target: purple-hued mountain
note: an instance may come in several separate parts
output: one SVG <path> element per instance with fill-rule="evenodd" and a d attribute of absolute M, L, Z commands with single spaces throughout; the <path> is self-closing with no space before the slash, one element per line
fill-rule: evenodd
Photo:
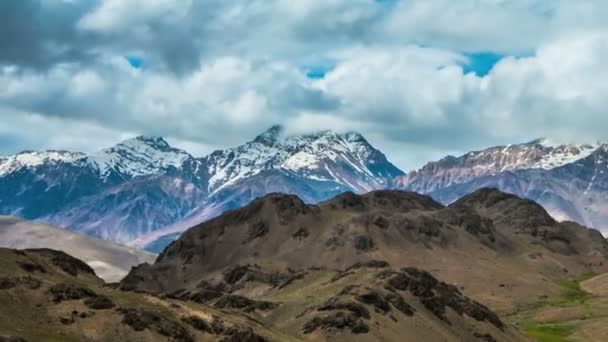
<path fill-rule="evenodd" d="M 428 194 L 443 203 L 451 203 L 459 198 L 480 188 L 491 187 L 531 199 L 544 206 L 553 217 L 561 221 L 566 220 L 575 221 L 586 226 L 608 232 L 608 144 L 564 145 L 551 145 L 543 140 L 536 140 L 525 144 L 493 147 L 486 150 L 471 152 L 459 157 L 448 156 L 438 161 L 429 163 L 420 169 L 396 178 L 394 184 L 395 188 Z"/>
<path fill-rule="evenodd" d="M 193 223 L 197 223 L 243 205 L 270 192 L 294 193 L 311 202 L 321 201 L 346 191 L 361 193 L 387 187 L 394 178 L 404 174 L 358 133 L 339 134 L 331 131 L 297 136 L 283 136 L 281 127 L 275 126 L 244 145 L 215 152 L 203 158 L 196 158 L 184 151 L 172 147 L 161 137 L 137 137 L 91 155 L 64 151 L 24 152 L 0 159 L 0 214 L 21 216 L 27 219 L 42 221 L 101 238 L 142 247 L 152 244 L 153 249 L 159 249 Z"/>
<path fill-rule="evenodd" d="M 543 140 L 536 140 L 529 143 L 495 147 L 468 153 L 458 157 L 449 156 L 406 174 L 393 165 L 358 133 L 337 133 L 330 131 L 286 137 L 281 127 L 275 126 L 241 146 L 217 151 L 199 159 L 182 150 L 172 147 L 161 137 L 137 137 L 92 154 L 62 151 L 24 152 L 0 159 L 0 215 L 12 215 L 48 223 L 104 239 L 159 252 L 186 229 L 230 210 L 243 206 L 256 198 L 275 192 L 294 194 L 310 203 L 320 202 L 347 191 L 363 193 L 378 189 L 394 188 L 428 194 L 445 205 L 480 188 L 492 187 L 537 201 L 559 220 L 570 220 L 608 232 L 608 144 L 552 145 Z"/>

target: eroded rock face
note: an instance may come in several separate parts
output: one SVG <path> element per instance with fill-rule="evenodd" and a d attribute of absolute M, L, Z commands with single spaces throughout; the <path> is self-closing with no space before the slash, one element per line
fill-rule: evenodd
<path fill-rule="evenodd" d="M 496 229 L 492 220 L 486 217 L 482 217 L 475 209 L 465 206 L 459 205 L 455 205 L 449 207 L 442 211 L 441 216 L 447 223 L 457 226 L 463 227 L 468 233 L 485 240 L 486 243 L 493 244 L 496 240 Z"/>
<path fill-rule="evenodd" d="M 305 228 L 303 227 L 301 228 L 293 234 L 292 235 L 293 238 L 299 240 L 303 240 L 307 238 L 310 234 L 308 230 Z"/>
<path fill-rule="evenodd" d="M 208 321 L 196 316 L 182 317 L 182 321 L 188 324 L 197 330 L 206 333 L 217 336 L 218 340 L 229 342 L 242 342 L 240 341 L 249 342 L 266 342 L 267 339 L 257 334 L 249 328 L 237 326 L 228 326 L 220 319 L 214 317 L 212 321 Z"/>
<path fill-rule="evenodd" d="M 81 287 L 76 285 L 70 284 L 58 284 L 51 287 L 48 292 L 50 300 L 56 303 L 68 300 L 78 300 L 86 298 L 92 298 L 98 296 L 95 292 L 85 287 Z"/>
<path fill-rule="evenodd" d="M 308 315 L 312 317 L 307 320 L 302 328 L 305 335 L 320 329 L 325 331 L 340 330 L 345 330 L 356 334 L 367 333 L 376 320 L 375 315 L 389 316 L 395 323 L 418 314 L 414 303 L 418 303 L 435 316 L 449 325 L 453 324 L 448 319 L 447 310 L 449 309 L 461 316 L 465 315 L 479 322 L 486 322 L 501 330 L 507 328 L 498 316 L 484 306 L 461 294 L 456 287 L 437 280 L 430 273 L 413 268 L 406 268 L 399 271 L 389 269 L 379 270 L 372 274 L 372 281 L 349 285 L 345 287 L 335 296 L 320 305 L 309 308 L 299 316 Z M 357 270 L 363 268 L 363 264 L 357 264 L 339 273 L 340 279 L 354 275 Z M 383 261 L 368 262 L 369 266 L 384 266 Z"/>
<path fill-rule="evenodd" d="M 343 330 L 347 329 L 354 334 L 363 334 L 369 332 L 369 327 L 362 319 L 352 312 L 336 311 L 338 312 L 332 312 L 321 316 L 317 316 L 305 323 L 302 330 L 304 334 L 309 334 L 319 329 L 328 330 L 336 329 L 337 330 Z"/>
<path fill-rule="evenodd" d="M 35 278 L 28 276 L 21 277 L 0 277 L 0 290 L 5 290 L 12 289 L 16 287 L 24 287 L 28 289 L 33 290 L 38 289 L 41 285 L 41 281 Z"/>
<path fill-rule="evenodd" d="M 248 231 L 248 235 L 247 239 L 242 243 L 244 244 L 248 243 L 254 240 L 262 237 L 268 233 L 269 232 L 269 228 L 267 224 L 261 220 L 250 225 Z"/>
<path fill-rule="evenodd" d="M 91 309 L 98 310 L 102 310 L 111 309 L 115 307 L 115 305 L 110 298 L 109 298 L 105 296 L 97 296 L 85 300 L 84 304 L 89 308 Z"/>
<path fill-rule="evenodd" d="M 393 320 L 398 320 L 392 312 L 399 312 L 408 318 L 415 314 L 415 309 L 405 301 L 403 297 L 395 291 L 390 291 L 382 287 L 382 284 L 358 285 L 353 284 L 345 287 L 335 296 L 318 306 L 310 308 L 301 315 L 312 312 L 313 317 L 305 322 L 302 333 L 308 334 L 320 329 L 327 331 L 338 330 L 347 330 L 355 334 L 367 333 L 373 323 L 372 311 L 381 315 L 390 315 Z M 374 269 L 388 267 L 386 263 L 381 261 L 370 261 L 365 263 L 358 263 L 339 273 L 337 279 L 333 278 L 332 282 L 352 275 L 358 270 L 366 268 Z"/>
<path fill-rule="evenodd" d="M 389 271 L 384 271 L 378 274 L 377 278 L 384 281 L 385 285 L 393 289 L 409 293 L 418 298 L 425 307 L 436 316 L 442 320 L 449 322 L 446 315 L 446 310 L 448 307 L 460 315 L 464 314 L 478 321 L 485 321 L 502 330 L 505 326 L 496 314 L 483 305 L 468 298 L 461 294 L 457 287 L 442 282 L 433 277 L 430 273 L 413 268 L 405 268 L 399 272 Z"/>
<path fill-rule="evenodd" d="M 181 319 L 185 323 L 191 326 L 197 330 L 202 332 L 211 334 L 216 335 L 222 334 L 225 328 L 222 323 L 218 320 L 213 320 L 212 322 L 208 322 L 208 321 L 196 316 L 188 316 Z"/>
<path fill-rule="evenodd" d="M 352 302 L 342 301 L 338 298 L 333 298 L 328 301 L 317 308 L 317 311 L 335 311 L 339 310 L 348 311 L 355 315 L 359 318 L 370 319 L 370 314 L 368 309 L 364 306 L 358 303 Z"/>
<path fill-rule="evenodd" d="M 45 268 L 41 265 L 35 262 L 31 261 L 20 261 L 16 264 L 18 264 L 20 268 L 29 273 L 33 273 L 37 272 L 42 273 L 46 273 L 46 272 Z"/>
<path fill-rule="evenodd" d="M 268 311 L 276 308 L 279 304 L 271 302 L 263 301 L 259 301 L 253 300 L 243 296 L 226 294 L 219 298 L 213 305 L 214 306 L 219 308 L 232 309 L 238 309 L 242 310 L 246 312 L 250 312 L 255 310 Z"/>
<path fill-rule="evenodd" d="M 276 286 L 280 285 L 281 283 L 290 278 L 293 274 L 286 272 L 264 272 L 258 267 L 247 265 L 237 265 L 230 268 L 223 273 L 224 282 L 234 288 L 237 288 L 248 282 L 254 281 Z"/>
<path fill-rule="evenodd" d="M 167 297 L 180 300 L 190 300 L 198 303 L 205 304 L 224 309 L 233 309 L 240 310 L 244 312 L 252 312 L 256 310 L 265 311 L 269 311 L 274 309 L 281 304 L 279 303 L 264 301 L 253 300 L 244 296 L 229 293 L 239 288 L 233 285 L 242 282 L 247 282 L 243 279 L 247 273 L 242 271 L 248 270 L 248 267 L 239 267 L 230 268 L 224 275 L 227 280 L 232 283 L 224 282 L 213 285 L 208 282 L 203 282 L 198 286 L 199 290 L 193 293 L 185 289 L 176 291 L 167 295 Z"/>
<path fill-rule="evenodd" d="M 122 323 L 128 325 L 136 331 L 142 331 L 148 329 L 156 332 L 171 339 L 171 341 L 182 342 L 194 342 L 193 338 L 187 330 L 181 325 L 154 312 L 148 311 L 142 309 L 124 308 L 119 308 L 118 310 L 123 316 Z"/>
<path fill-rule="evenodd" d="M 183 296 L 179 299 L 187 299 L 203 304 L 219 298 L 223 296 L 223 292 L 213 290 L 209 289 L 203 289 L 189 296 Z"/>
<path fill-rule="evenodd" d="M 220 341 L 223 342 L 267 342 L 266 338 L 256 334 L 250 329 L 237 328 L 233 327 L 225 331 L 224 336 Z"/>

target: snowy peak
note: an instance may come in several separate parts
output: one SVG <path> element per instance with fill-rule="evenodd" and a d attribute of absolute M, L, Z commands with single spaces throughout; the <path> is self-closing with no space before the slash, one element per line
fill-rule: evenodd
<path fill-rule="evenodd" d="M 154 136 L 137 136 L 137 137 L 130 139 L 124 141 L 108 149 L 123 149 L 125 148 L 133 150 L 142 150 L 150 148 L 161 151 L 175 150 L 162 137 Z"/>
<path fill-rule="evenodd" d="M 0 176 L 2 176 L 19 170 L 25 168 L 35 167 L 47 164 L 72 163 L 85 157 L 85 154 L 66 151 L 61 151 L 50 150 L 46 151 L 24 151 L 12 156 L 6 157 L 0 157 Z"/>
<path fill-rule="evenodd" d="M 262 144 L 267 145 L 273 145 L 278 142 L 279 139 L 281 135 L 284 131 L 283 127 L 279 125 L 274 125 L 266 131 L 258 136 L 253 140 L 253 142 Z"/>
<path fill-rule="evenodd" d="M 113 174 L 117 174 L 121 176 L 133 177 L 153 174 L 161 172 L 171 167 L 180 168 L 186 160 L 192 159 L 191 155 L 184 151 L 170 146 L 163 138 L 159 137 L 138 136 L 134 138 L 126 140 L 110 148 L 101 151 L 89 157 L 90 161 L 99 168 L 100 173 L 103 177 L 107 177 Z"/>
<path fill-rule="evenodd" d="M 283 129 L 279 126 L 274 126 L 252 141 L 236 148 L 215 152 L 206 159 L 210 176 L 209 192 L 214 193 L 227 186 L 234 184 L 243 179 L 268 170 L 277 170 L 294 174 L 312 181 L 333 182 L 354 191 L 360 192 L 372 190 L 387 182 L 387 179 L 404 174 L 388 161 L 384 155 L 371 146 L 360 134 L 354 132 L 342 134 L 331 131 L 326 131 L 310 134 L 283 137 Z"/>
<path fill-rule="evenodd" d="M 420 192 L 427 193 L 452 184 L 462 183 L 480 176 L 492 176 L 502 172 L 531 169 L 542 169 L 549 170 L 573 163 L 589 156 L 600 147 L 600 144 L 555 144 L 544 138 L 534 140 L 527 143 L 492 147 L 485 150 L 470 152 L 459 157 L 448 156 L 438 161 L 429 163 L 420 169 L 396 180 L 396 184 L 398 187 Z"/>
<path fill-rule="evenodd" d="M 583 145 L 560 145 L 553 147 L 549 147 L 547 152 L 535 166 L 534 164 L 532 168 L 540 168 L 548 170 L 568 164 L 587 157 L 599 148 L 599 145 L 593 145 L 585 144 Z"/>
<path fill-rule="evenodd" d="M 330 131 L 325 131 L 321 133 L 289 138 L 285 142 L 286 149 L 295 151 L 281 164 L 284 169 L 297 172 L 301 170 L 317 170 L 321 167 L 323 163 L 340 162 L 344 162 L 361 172 L 373 176 L 373 174 L 367 170 L 367 165 L 370 160 L 370 156 L 377 152 L 363 137 L 355 133 L 340 134 Z"/>

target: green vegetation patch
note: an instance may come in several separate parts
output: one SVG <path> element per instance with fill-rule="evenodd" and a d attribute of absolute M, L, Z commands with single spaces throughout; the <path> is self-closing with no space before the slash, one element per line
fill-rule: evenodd
<path fill-rule="evenodd" d="M 565 280 L 560 282 L 560 286 L 563 288 L 563 292 L 561 296 L 557 299 L 555 304 L 584 304 L 585 301 L 591 297 L 591 294 L 583 290 L 580 286 L 580 282 L 577 280 Z"/>
<path fill-rule="evenodd" d="M 534 338 L 540 342 L 561 342 L 566 341 L 569 336 L 573 334 L 573 326 L 563 324 L 555 323 L 542 323 L 532 322 L 525 325 L 523 331 L 525 335 Z"/>

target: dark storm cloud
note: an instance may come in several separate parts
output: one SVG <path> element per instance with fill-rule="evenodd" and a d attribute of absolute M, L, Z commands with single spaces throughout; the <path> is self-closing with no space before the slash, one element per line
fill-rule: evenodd
<path fill-rule="evenodd" d="M 79 33 L 75 27 L 78 20 L 86 13 L 93 8 L 94 1 L 63 2 L 58 0 L 47 1 L 23 0 L 6 0 L 0 2 L 0 64 L 15 65 L 38 69 L 44 69 L 60 62 L 79 62 L 91 58 L 92 52 L 88 50 L 87 36 Z"/>

